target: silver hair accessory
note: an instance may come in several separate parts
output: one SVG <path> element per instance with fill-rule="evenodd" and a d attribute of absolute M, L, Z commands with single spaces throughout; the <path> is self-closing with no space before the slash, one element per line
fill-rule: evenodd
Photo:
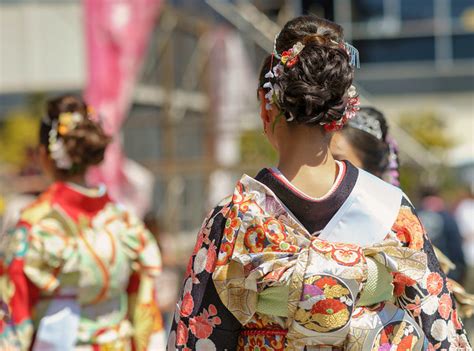
<path fill-rule="evenodd" d="M 334 40 L 331 40 L 331 42 L 338 45 L 345 50 L 348 55 L 350 59 L 350 64 L 356 68 L 360 68 L 360 66 L 359 51 L 352 45 L 346 42 L 342 42 L 340 43 Z"/>
<path fill-rule="evenodd" d="M 348 121 L 348 125 L 353 128 L 363 131 L 371 135 L 379 140 L 383 140 L 383 133 L 381 127 L 380 121 L 375 118 L 363 113 L 357 113 L 353 118 Z"/>
<path fill-rule="evenodd" d="M 344 47 L 350 58 L 350 61 L 351 65 L 357 68 L 360 68 L 360 64 L 359 51 L 355 47 L 350 44 L 346 42 L 344 42 Z"/>

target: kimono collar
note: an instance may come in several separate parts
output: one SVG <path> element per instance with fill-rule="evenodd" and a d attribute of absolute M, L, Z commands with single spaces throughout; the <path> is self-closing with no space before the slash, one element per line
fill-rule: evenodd
<path fill-rule="evenodd" d="M 58 182 L 52 185 L 53 192 L 52 205 L 59 205 L 70 217 L 76 221 L 78 220 L 79 216 L 89 219 L 93 217 L 107 205 L 111 201 L 104 187 L 94 188 L 87 188 L 74 184 L 62 182 Z"/>
<path fill-rule="evenodd" d="M 397 216 L 403 194 L 401 190 L 364 171 L 359 169 L 358 178 L 354 187 L 346 200 L 322 231 L 319 237 L 324 240 L 346 242 L 361 245 L 369 245 L 382 241 L 389 232 Z M 251 177 L 244 175 L 237 185 L 233 201 L 240 196 L 251 198 L 262 210 L 262 215 L 268 215 L 284 222 L 288 225 L 309 238 L 310 234 L 298 219 L 268 187 Z"/>

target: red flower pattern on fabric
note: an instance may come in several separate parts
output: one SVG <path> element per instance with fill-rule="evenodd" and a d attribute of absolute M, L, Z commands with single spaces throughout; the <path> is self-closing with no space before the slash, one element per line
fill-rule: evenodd
<path fill-rule="evenodd" d="M 191 331 L 197 338 L 202 339 L 206 339 L 211 335 L 213 330 L 215 326 L 221 324 L 221 319 L 216 316 L 217 310 L 215 306 L 211 304 L 208 308 L 208 310 L 204 309 L 202 313 L 199 315 L 190 319 L 189 322 L 189 326 Z"/>
<path fill-rule="evenodd" d="M 181 316 L 187 317 L 191 315 L 192 312 L 194 307 L 194 303 L 193 298 L 190 292 L 189 292 L 185 294 L 182 301 L 181 308 L 180 312 Z"/>
<path fill-rule="evenodd" d="M 217 257 L 217 253 L 216 246 L 214 243 L 215 242 L 211 242 L 209 247 L 208 250 L 208 255 L 206 264 L 205 269 L 207 272 L 212 273 L 214 270 Z"/>
<path fill-rule="evenodd" d="M 394 292 L 395 296 L 399 297 L 400 296 L 405 292 L 406 287 L 410 287 L 416 285 L 416 281 L 402 274 L 396 274 L 395 273 L 393 282 L 394 286 Z"/>
<path fill-rule="evenodd" d="M 412 211 L 410 207 L 403 206 L 400 210 L 397 218 L 395 223 L 391 229 L 396 233 L 398 239 L 403 243 L 407 244 L 411 248 L 418 250 L 420 250 L 423 248 L 424 238 L 424 231 L 422 226 L 418 218 Z"/>
<path fill-rule="evenodd" d="M 427 289 L 431 296 L 432 295 L 436 296 L 442 291 L 443 285 L 443 280 L 439 273 L 433 272 L 428 275 L 427 280 Z"/>
<path fill-rule="evenodd" d="M 342 310 L 347 309 L 347 306 L 343 303 L 338 300 L 334 299 L 325 299 L 316 303 L 311 310 L 311 313 L 318 314 L 316 313 L 328 315 L 334 314 Z"/>
<path fill-rule="evenodd" d="M 443 294 L 440 299 L 439 302 L 438 312 L 443 319 L 448 320 L 451 314 L 452 308 L 452 302 L 451 298 L 449 294 Z"/>
<path fill-rule="evenodd" d="M 186 344 L 188 340 L 188 330 L 184 323 L 181 321 L 180 320 L 177 327 L 176 336 L 176 341 L 177 345 L 186 345 Z"/>
<path fill-rule="evenodd" d="M 338 283 L 336 279 L 329 277 L 323 277 L 315 282 L 315 285 L 321 289 L 323 289 L 327 286 L 333 286 L 338 285 Z"/>

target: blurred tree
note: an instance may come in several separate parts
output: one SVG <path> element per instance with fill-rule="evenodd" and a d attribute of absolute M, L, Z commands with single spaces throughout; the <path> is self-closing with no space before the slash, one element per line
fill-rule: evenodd
<path fill-rule="evenodd" d="M 406 112 L 401 114 L 400 119 L 400 125 L 404 129 L 427 149 L 432 152 L 442 156 L 443 153 L 456 145 L 454 138 L 447 133 L 446 124 L 440 115 L 432 111 L 426 111 L 424 112 Z"/>
<path fill-rule="evenodd" d="M 242 133 L 240 142 L 241 146 L 240 148 L 241 152 L 241 164 L 246 168 L 254 170 L 258 170 L 262 167 L 267 166 L 270 164 L 274 164 L 277 160 L 277 155 L 273 148 L 262 134 L 262 132 L 257 130 L 249 130 Z"/>
<path fill-rule="evenodd" d="M 26 163 L 31 160 L 32 154 L 38 143 L 38 135 L 39 121 L 42 115 L 44 100 L 45 102 L 45 95 L 41 93 L 37 93 L 29 96 L 25 107 L 8 112 L 4 118 L 4 122 L 0 128 L 0 161 L 1 161 L 16 167 L 20 170 L 25 167 L 31 166 Z"/>
<path fill-rule="evenodd" d="M 439 114 L 434 111 L 415 112 L 409 111 L 400 114 L 399 125 L 428 150 L 439 157 L 443 160 L 451 148 L 456 145 L 456 140 L 450 135 L 444 120 Z M 444 194 L 449 196 L 449 192 L 453 191 L 458 186 L 455 172 L 450 167 L 445 164 L 439 165 L 427 170 L 423 170 L 417 165 L 403 163 L 401 169 L 400 174 L 401 186 L 404 191 L 409 194 L 412 199 L 416 200 L 419 196 L 418 191 L 422 185 L 435 185 L 441 189 Z"/>

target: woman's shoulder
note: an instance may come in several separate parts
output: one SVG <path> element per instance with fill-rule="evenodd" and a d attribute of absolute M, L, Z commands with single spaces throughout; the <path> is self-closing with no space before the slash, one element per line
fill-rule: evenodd
<path fill-rule="evenodd" d="M 423 248 L 424 244 L 427 239 L 425 230 L 417 214 L 414 206 L 407 195 L 403 193 L 396 219 L 392 227 L 392 232 L 394 232 L 399 240 L 405 245 L 413 249 L 419 250 Z"/>
<path fill-rule="evenodd" d="M 29 227 L 36 223 L 46 216 L 51 210 L 52 200 L 55 194 L 56 186 L 52 185 L 46 190 L 42 193 L 34 200 L 21 210 L 19 221 L 18 225 L 23 226 L 27 226 Z"/>

